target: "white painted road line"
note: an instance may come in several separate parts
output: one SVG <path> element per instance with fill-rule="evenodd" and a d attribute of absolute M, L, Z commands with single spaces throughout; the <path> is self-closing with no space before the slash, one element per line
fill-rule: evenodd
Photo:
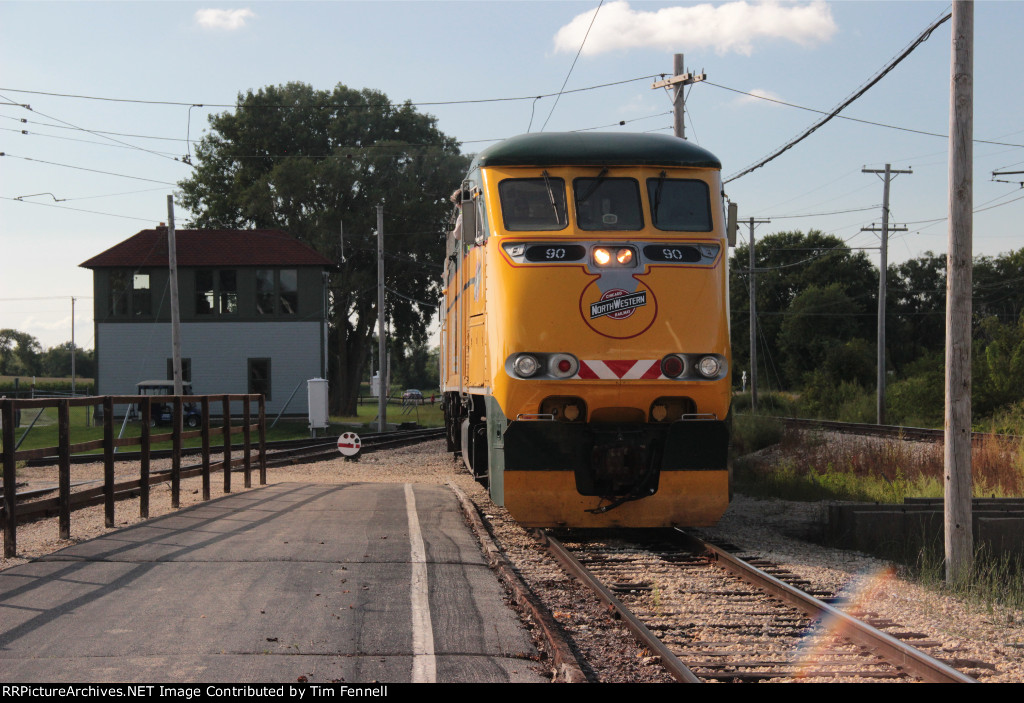
<path fill-rule="evenodd" d="M 436 661 L 429 598 L 429 591 L 425 549 L 416 509 L 415 498 L 411 484 L 404 484 L 407 509 L 411 555 L 410 560 L 412 569 L 411 592 L 412 616 L 412 648 L 413 658 L 412 681 L 416 683 L 436 683 Z"/>

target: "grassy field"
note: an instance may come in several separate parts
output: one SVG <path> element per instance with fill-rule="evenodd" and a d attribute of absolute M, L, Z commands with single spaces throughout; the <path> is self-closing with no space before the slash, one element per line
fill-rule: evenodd
<path fill-rule="evenodd" d="M 826 440 L 812 433 L 783 430 L 781 423 L 771 418 L 737 415 L 735 419 L 733 445 L 736 456 L 736 490 L 749 495 L 771 496 L 792 500 L 844 500 L 891 503 L 901 503 L 905 497 L 942 497 L 944 458 L 941 444 L 905 443 L 897 439 L 871 441 L 850 437 Z M 972 472 L 975 497 L 1024 497 L 1024 441 L 1010 437 L 992 439 L 974 447 L 972 458 Z M 772 445 L 778 446 L 778 453 L 771 461 L 747 460 L 744 455 Z"/>

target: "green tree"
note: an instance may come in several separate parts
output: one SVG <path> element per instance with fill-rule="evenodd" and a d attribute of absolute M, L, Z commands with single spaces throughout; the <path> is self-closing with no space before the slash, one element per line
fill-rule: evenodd
<path fill-rule="evenodd" d="M 41 368 L 41 358 L 42 348 L 37 338 L 27 333 L 8 328 L 0 330 L 0 375 L 39 375 Z"/>
<path fill-rule="evenodd" d="M 812 230 L 805 234 L 799 231 L 781 232 L 766 236 L 755 243 L 755 257 L 759 338 L 759 377 L 765 382 L 773 378 L 788 386 L 799 384 L 802 374 L 793 377 L 782 368 L 781 333 L 783 322 L 789 315 L 789 309 L 798 296 L 812 286 L 823 289 L 833 286 L 853 307 L 836 307 L 820 310 L 813 317 L 818 323 L 829 324 L 829 320 L 840 320 L 849 334 L 842 341 L 853 338 L 874 339 L 874 316 L 868 312 L 877 306 L 878 272 L 863 252 L 853 252 L 839 237 Z M 741 244 L 736 247 L 731 265 L 732 277 L 730 292 L 734 369 L 749 368 L 749 244 Z M 815 325 L 810 325 L 807 334 L 815 335 Z"/>
<path fill-rule="evenodd" d="M 980 332 L 972 350 L 972 409 L 979 414 L 990 413 L 998 407 L 1024 399 L 1024 314 L 1013 324 L 1001 324 L 996 317 L 987 318 L 980 324 Z"/>
<path fill-rule="evenodd" d="M 71 377 L 71 357 L 72 345 L 69 341 L 57 346 L 48 349 L 41 355 L 41 367 L 42 375 L 54 377 Z M 93 378 L 95 374 L 95 358 L 93 350 L 85 350 L 75 345 L 75 373 L 77 377 Z"/>
<path fill-rule="evenodd" d="M 973 310 L 976 321 L 994 316 L 1004 323 L 1014 324 L 1024 310 L 1024 248 L 995 257 L 980 256 L 975 258 L 972 277 L 973 295 Z"/>
<path fill-rule="evenodd" d="M 407 298 L 390 297 L 386 312 L 393 338 L 401 344 L 423 344 L 434 307 L 410 301 L 438 299 L 445 227 L 452 207 L 446 198 L 462 179 L 468 164 L 456 141 L 438 130 L 435 118 L 417 112 L 409 102 L 393 105 L 384 93 L 367 89 L 357 91 L 339 84 L 331 91 L 320 91 L 300 82 L 240 93 L 235 110 L 210 117 L 211 130 L 197 147 L 195 175 L 181 183 L 181 203 L 196 215 L 191 225 L 204 228 L 281 228 L 334 260 L 340 259 L 339 230 L 344 225 L 344 260 L 331 276 L 330 337 L 332 407 L 336 411 L 354 414 L 358 390 L 376 326 L 376 205 L 384 205 L 386 285 Z"/>
<path fill-rule="evenodd" d="M 889 267 L 887 283 L 887 327 L 886 342 L 890 362 L 899 372 L 908 364 L 924 355 L 944 349 L 945 333 L 946 256 L 927 251 L 923 255 Z"/>
<path fill-rule="evenodd" d="M 816 285 L 809 286 L 796 297 L 788 308 L 780 326 L 779 347 L 787 377 L 794 381 L 803 379 L 805 375 L 814 370 L 830 371 L 830 384 L 835 385 L 842 381 L 863 381 L 864 371 L 862 360 L 868 347 L 861 339 L 856 346 L 846 347 L 847 343 L 856 338 L 860 323 L 859 318 L 864 310 L 844 292 L 838 282 L 823 288 Z"/>
<path fill-rule="evenodd" d="M 413 388 L 421 390 L 426 398 L 439 390 L 439 351 L 437 347 L 430 348 L 425 344 L 416 344 L 404 350 L 399 358 L 392 357 L 392 375 L 396 384 L 402 389 Z"/>

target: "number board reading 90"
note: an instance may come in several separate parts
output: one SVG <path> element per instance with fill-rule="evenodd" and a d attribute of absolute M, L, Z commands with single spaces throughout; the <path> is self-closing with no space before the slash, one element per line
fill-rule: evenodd
<path fill-rule="evenodd" d="M 534 262 L 565 262 L 578 261 L 584 259 L 586 254 L 585 247 L 578 245 L 567 245 L 552 244 L 548 245 L 536 245 L 528 247 L 525 254 L 525 258 L 529 261 Z"/>
<path fill-rule="evenodd" d="M 644 254 L 647 259 L 652 261 L 667 262 L 692 263 L 701 262 L 702 258 L 701 252 L 697 247 L 684 245 L 649 245 L 644 247 Z"/>

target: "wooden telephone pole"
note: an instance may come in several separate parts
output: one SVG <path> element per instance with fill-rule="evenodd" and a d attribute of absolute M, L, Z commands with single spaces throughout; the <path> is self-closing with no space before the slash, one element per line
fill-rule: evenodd
<path fill-rule="evenodd" d="M 758 220 L 752 217 L 748 219 L 749 229 L 749 309 L 750 315 L 749 326 L 751 385 L 751 413 L 757 412 L 757 341 L 756 308 L 755 247 L 754 232 L 756 224 L 770 223 L 770 220 Z"/>
<path fill-rule="evenodd" d="M 378 282 L 377 300 L 378 314 L 378 363 L 379 367 L 378 406 L 378 432 L 384 432 L 386 428 L 386 410 L 387 396 L 389 389 L 387 385 L 389 380 L 385 371 L 386 363 L 386 328 L 385 305 L 384 250 L 384 222 L 383 205 L 377 205 L 376 209 L 377 215 L 377 260 Z"/>
<path fill-rule="evenodd" d="M 955 0 L 952 9 L 949 148 L 947 297 L 945 370 L 945 428 L 944 471 L 946 579 L 948 583 L 960 581 L 969 575 L 973 560 L 971 434 L 972 237 L 973 177 L 973 1 Z"/>
<path fill-rule="evenodd" d="M 174 395 L 183 395 L 183 385 L 181 355 L 180 326 L 180 315 L 178 285 L 173 195 L 167 195 L 168 221 L 167 231 L 168 237 L 168 250 L 170 290 L 172 348 L 172 373 L 174 385 Z"/>
<path fill-rule="evenodd" d="M 894 170 L 887 163 L 884 170 L 870 169 L 862 169 L 863 173 L 884 174 L 882 214 L 882 228 L 862 228 L 861 231 L 881 232 L 880 275 L 878 305 L 877 336 L 877 425 L 885 424 L 885 392 L 886 388 L 885 337 L 885 319 L 887 287 L 887 247 L 889 231 L 907 231 L 907 227 L 889 228 L 889 207 L 890 183 L 895 174 L 912 174 L 911 170 Z"/>
<path fill-rule="evenodd" d="M 658 81 L 652 84 L 652 89 L 673 87 L 674 93 L 673 97 L 674 111 L 674 135 L 685 140 L 685 126 L 684 122 L 685 114 L 684 104 L 685 100 L 684 90 L 685 86 L 705 80 L 707 74 L 692 74 L 685 71 L 683 54 L 674 54 L 673 78 Z"/>

